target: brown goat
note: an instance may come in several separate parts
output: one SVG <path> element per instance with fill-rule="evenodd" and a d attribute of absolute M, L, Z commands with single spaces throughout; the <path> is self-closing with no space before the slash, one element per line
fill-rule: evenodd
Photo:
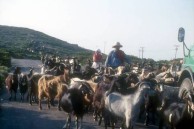
<path fill-rule="evenodd" d="M 57 76 L 49 75 L 45 75 L 40 78 L 38 82 L 38 95 L 39 103 L 39 107 L 40 111 L 42 109 L 41 102 L 41 101 L 43 97 L 47 97 L 47 102 L 49 110 L 50 108 L 50 102 L 53 102 L 54 98 L 58 98 L 58 108 L 60 111 L 60 101 L 64 92 L 66 92 L 68 88 L 67 84 L 69 83 L 69 70 L 65 69 L 64 75 Z"/>

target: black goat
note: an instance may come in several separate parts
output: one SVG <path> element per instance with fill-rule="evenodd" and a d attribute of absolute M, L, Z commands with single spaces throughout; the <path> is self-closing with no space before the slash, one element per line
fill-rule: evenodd
<path fill-rule="evenodd" d="M 194 105 L 192 101 L 188 100 L 186 100 L 186 103 L 181 103 L 176 102 L 168 104 L 168 102 L 165 102 L 165 103 L 160 111 L 160 118 L 159 125 L 159 129 L 162 129 L 164 125 L 169 126 L 170 126 L 170 129 L 193 129 L 194 127 Z"/>
<path fill-rule="evenodd" d="M 24 96 L 28 89 L 28 86 L 27 75 L 23 74 L 21 74 L 19 78 L 19 88 L 21 96 L 21 101 L 25 100 L 24 99 Z"/>

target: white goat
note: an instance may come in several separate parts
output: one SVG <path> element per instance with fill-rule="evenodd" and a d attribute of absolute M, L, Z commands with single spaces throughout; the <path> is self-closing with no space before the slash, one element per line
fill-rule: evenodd
<path fill-rule="evenodd" d="M 125 121 L 126 127 L 131 129 L 133 128 L 139 113 L 140 109 L 140 104 L 142 104 L 144 102 L 145 96 L 149 92 L 150 88 L 148 83 L 141 83 L 138 88 L 133 94 L 127 95 L 122 95 L 119 93 L 114 92 L 105 97 L 105 108 L 106 108 L 111 112 L 117 116 L 123 118 Z"/>

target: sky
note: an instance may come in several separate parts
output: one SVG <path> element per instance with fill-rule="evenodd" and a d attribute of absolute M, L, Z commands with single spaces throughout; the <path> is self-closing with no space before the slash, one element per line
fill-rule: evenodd
<path fill-rule="evenodd" d="M 144 58 L 151 58 L 155 60 L 169 60 L 175 58 L 175 46 L 178 45 L 177 58 L 183 58 L 183 50 L 182 43 L 179 43 L 177 38 L 178 34 L 178 29 L 182 26 L 185 30 L 185 42 L 189 48 L 194 42 L 194 0 L 0 0 L 0 25 L 12 26 L 29 28 L 35 30 L 40 31 L 51 36 L 55 37 L 73 44 L 77 44 L 82 47 L 93 50 L 101 49 L 102 53 L 108 54 L 113 49 L 112 46 L 119 42 L 123 45 L 122 50 L 127 54 L 136 56 L 142 58 L 141 48 L 143 47 L 144 50 L 143 55 Z"/>

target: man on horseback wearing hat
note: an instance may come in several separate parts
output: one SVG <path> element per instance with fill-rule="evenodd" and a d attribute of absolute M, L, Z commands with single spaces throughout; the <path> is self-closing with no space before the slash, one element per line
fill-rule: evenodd
<path fill-rule="evenodd" d="M 129 64 L 130 64 L 130 60 L 126 57 L 125 53 L 121 50 L 119 49 L 123 46 L 118 42 L 117 41 L 116 45 L 115 45 L 112 47 L 116 49 L 114 50 L 112 50 L 107 57 L 105 63 L 105 67 L 112 67 L 114 69 L 120 66 L 124 66 L 124 64 L 125 62 Z"/>

